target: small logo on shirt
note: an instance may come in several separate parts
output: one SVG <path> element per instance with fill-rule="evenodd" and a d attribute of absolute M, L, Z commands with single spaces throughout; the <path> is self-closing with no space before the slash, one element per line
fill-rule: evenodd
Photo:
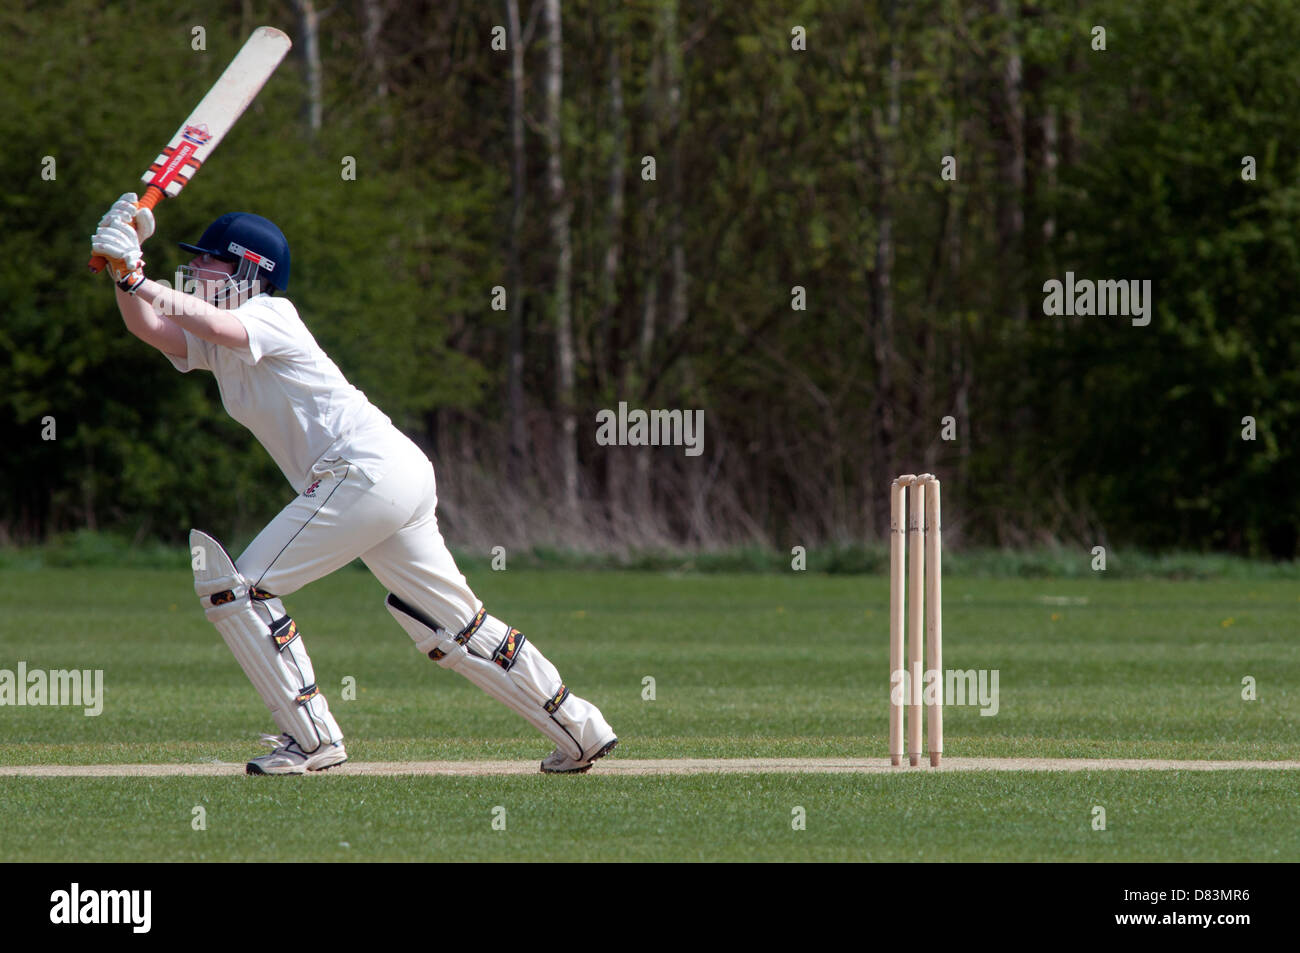
<path fill-rule="evenodd" d="M 317 489 L 322 481 L 321 480 L 317 480 L 310 485 L 303 493 L 303 496 L 308 497 L 314 497 Z"/>

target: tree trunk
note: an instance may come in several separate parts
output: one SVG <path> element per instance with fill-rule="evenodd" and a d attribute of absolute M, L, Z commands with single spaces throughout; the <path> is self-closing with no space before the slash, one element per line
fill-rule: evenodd
<path fill-rule="evenodd" d="M 622 32 L 621 0 L 609 0 L 609 53 L 608 64 L 609 126 L 611 134 L 611 146 L 608 156 L 608 196 L 605 228 L 606 239 L 601 278 L 601 312 L 598 331 L 600 385 L 617 378 L 617 370 L 611 363 L 618 351 L 613 319 L 618 303 L 618 279 L 622 255 L 622 233 L 625 205 L 625 169 L 627 154 L 621 56 Z"/>
<path fill-rule="evenodd" d="M 625 169 L 627 158 L 625 108 L 622 80 L 623 0 L 607 0 L 608 84 L 608 125 L 611 135 L 611 145 L 607 158 L 608 168 L 604 255 L 602 260 L 600 310 L 595 336 L 597 387 L 603 393 L 623 379 L 619 358 L 621 352 L 616 315 L 619 302 L 618 289 L 623 247 L 622 233 L 625 213 Z M 622 448 L 606 448 L 604 495 L 612 525 L 627 512 L 625 497 L 629 483 L 626 474 L 626 451 Z"/>
<path fill-rule="evenodd" d="M 526 163 L 524 131 L 524 45 L 521 33 L 518 0 L 506 0 L 508 42 L 511 61 L 510 88 L 511 170 L 512 203 L 507 255 L 507 291 L 509 319 L 507 350 L 506 399 L 509 451 L 507 457 L 507 470 L 512 480 L 521 479 L 525 471 L 526 446 L 523 381 L 524 363 L 523 343 L 524 301 L 520 260 L 520 245 L 524 219 Z"/>
<path fill-rule="evenodd" d="M 891 0 L 888 11 L 889 49 L 886 114 L 882 122 L 878 110 L 873 125 L 878 150 L 879 186 L 875 207 L 877 236 L 872 284 L 874 339 L 874 357 L 877 378 L 874 451 L 869 469 L 868 499 L 876 501 L 871 520 L 873 534 L 879 536 L 882 528 L 888 525 L 888 495 L 884 490 L 900 462 L 896 450 L 894 368 L 897 358 L 894 325 L 892 278 L 894 255 L 893 235 L 894 143 L 900 119 L 899 89 L 900 67 L 895 36 L 896 0 Z"/>
<path fill-rule="evenodd" d="M 668 234 L 671 281 L 669 298 L 668 329 L 670 334 L 677 333 L 687 319 L 687 302 L 688 278 L 684 245 L 684 236 L 681 155 L 681 136 L 682 88 L 681 84 L 682 56 L 677 34 L 678 0 L 662 0 L 661 15 L 664 54 L 667 133 L 670 138 L 667 173 L 669 198 L 671 206 Z"/>
<path fill-rule="evenodd" d="M 570 309 L 572 258 L 570 229 L 571 204 L 565 193 L 562 154 L 562 92 L 563 56 L 560 0 L 544 0 L 544 18 L 548 39 L 546 78 L 546 101 L 547 181 L 551 208 L 550 229 L 556 256 L 553 301 L 556 353 L 556 393 L 560 430 L 557 447 L 564 505 L 572 511 L 577 509 L 578 493 L 576 422 L 574 402 L 575 359 Z"/>
<path fill-rule="evenodd" d="M 320 133 L 323 117 L 323 104 L 321 66 L 319 47 L 319 15 L 312 0 L 292 0 L 298 23 L 297 35 L 294 39 L 303 59 L 307 91 L 305 108 L 310 134 L 314 138 Z"/>
<path fill-rule="evenodd" d="M 644 226 L 640 257 L 643 264 L 641 319 L 634 361 L 629 361 L 629 391 L 639 393 L 645 401 L 654 395 L 647 389 L 654 377 L 653 359 L 658 329 L 661 224 L 659 220 L 659 197 L 660 179 L 666 172 L 662 156 L 664 49 L 659 35 L 663 27 L 663 17 L 656 19 L 655 35 L 651 40 L 651 63 L 646 81 L 643 116 L 648 153 L 656 158 L 656 181 L 641 181 L 641 187 L 646 196 L 642 208 Z M 635 477 L 630 488 L 630 504 L 648 517 L 653 503 L 650 474 L 652 455 L 648 448 L 635 449 L 634 466 Z"/>
<path fill-rule="evenodd" d="M 385 12 L 380 0 L 362 0 L 364 22 L 363 41 L 367 61 L 374 78 L 374 97 L 381 101 L 386 99 L 388 90 L 386 60 L 380 40 L 385 18 Z"/>
<path fill-rule="evenodd" d="M 1057 161 L 1057 136 L 1055 107 L 1045 101 L 1043 90 L 1048 81 L 1048 70 L 1042 63 L 1032 61 L 1024 69 L 1023 97 L 1024 107 L 1024 203 L 1026 223 L 1026 264 L 1031 274 L 1041 273 L 1045 262 L 1047 245 L 1056 230 L 1049 204 L 1043 201 L 1050 198 L 1054 184 Z M 1035 29 L 1042 16 L 1042 8 L 1031 3 L 1025 5 L 1022 12 L 1028 30 Z"/>
<path fill-rule="evenodd" d="M 1017 0 L 989 0 L 990 10 L 999 22 L 1001 57 L 993 91 L 999 185 L 997 203 L 999 257 L 1009 277 L 1007 308 L 1019 329 L 1028 318 L 1023 285 L 1025 254 L 1024 241 L 1025 148 L 1024 143 L 1025 115 L 1023 101 L 1023 70 L 1015 23 L 1018 13 Z"/>
<path fill-rule="evenodd" d="M 373 77 L 373 90 L 376 101 L 382 104 L 386 102 L 389 89 L 387 59 L 381 38 L 386 16 L 386 11 L 381 0 L 362 0 L 364 22 L 363 39 L 365 55 Z M 383 109 L 379 118 L 380 128 L 385 142 L 391 141 L 393 133 L 393 118 L 389 109 Z"/>

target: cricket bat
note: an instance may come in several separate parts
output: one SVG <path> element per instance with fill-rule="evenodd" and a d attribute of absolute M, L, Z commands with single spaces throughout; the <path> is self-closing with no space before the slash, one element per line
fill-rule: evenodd
<path fill-rule="evenodd" d="M 147 187 L 137 206 L 152 209 L 165 197 L 176 197 L 239 118 L 273 73 L 292 45 L 288 36 L 278 29 L 262 26 L 255 30 L 236 56 L 143 175 L 142 180 Z M 99 272 L 107 264 L 104 257 L 96 255 L 89 260 L 91 272 Z"/>

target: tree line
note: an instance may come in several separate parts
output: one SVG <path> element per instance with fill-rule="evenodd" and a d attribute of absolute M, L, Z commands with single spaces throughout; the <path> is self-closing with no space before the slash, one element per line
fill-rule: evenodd
<path fill-rule="evenodd" d="M 1285 1 L 830 0 L 789 5 L 762 0 L 509 0 L 479 4 L 209 4 L 201 21 L 164 3 L 12 6 L 1 14 L 8 50 L 0 65 L 5 181 L 0 344 L 0 538 L 23 543 L 82 526 L 177 541 L 191 524 L 248 535 L 287 501 L 280 474 L 244 431 L 225 417 L 210 376 L 181 374 L 122 329 L 108 285 L 81 269 L 96 218 L 137 176 L 254 26 L 268 22 L 294 37 L 295 51 L 182 197 L 158 209 L 159 232 L 144 249 L 152 273 L 166 276 L 209 220 L 228 210 L 256 211 L 278 222 L 294 248 L 290 299 L 347 375 L 429 452 L 437 467 L 445 533 L 464 546 L 555 544 L 582 548 L 799 544 L 884 538 L 890 477 L 928 469 L 945 481 L 945 534 L 956 544 L 1098 543 L 1224 550 L 1293 559 L 1297 550 L 1297 253 L 1293 41 L 1300 11 Z M 599 416 L 620 406 L 703 414 L 702 453 L 598 441 Z M 1150 323 L 1044 307 L 1046 284 L 1084 280 L 1150 282 Z"/>

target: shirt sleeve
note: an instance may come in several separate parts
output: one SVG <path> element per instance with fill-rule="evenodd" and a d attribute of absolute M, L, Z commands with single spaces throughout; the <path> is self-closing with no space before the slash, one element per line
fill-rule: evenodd
<path fill-rule="evenodd" d="M 298 330 L 301 324 L 297 317 L 277 310 L 268 298 L 258 297 L 231 312 L 244 325 L 248 338 L 248 346 L 231 349 L 240 360 L 249 365 L 255 365 L 264 357 L 281 357 L 303 352 L 303 347 Z"/>
<path fill-rule="evenodd" d="M 186 342 L 186 356 L 178 357 L 162 352 L 179 372 L 185 373 L 195 369 L 206 370 L 212 370 L 210 358 L 208 350 L 212 345 L 188 331 L 183 331 Z"/>

